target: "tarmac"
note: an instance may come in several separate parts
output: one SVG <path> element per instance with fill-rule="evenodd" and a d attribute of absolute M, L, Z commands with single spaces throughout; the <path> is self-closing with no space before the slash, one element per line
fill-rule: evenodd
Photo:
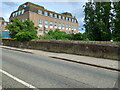
<path fill-rule="evenodd" d="M 34 54 L 38 55 L 45 56 L 53 58 L 60 60 L 63 60 L 76 63 L 88 65 L 96 67 L 101 68 L 112 70 L 120 72 L 120 61 L 108 59 L 98 58 L 86 56 L 77 55 L 62 53 L 58 53 L 50 52 L 39 50 L 28 49 L 18 48 L 6 46 L 0 46 L 1 48 L 5 48 L 6 49 L 18 51 L 28 53 Z"/>

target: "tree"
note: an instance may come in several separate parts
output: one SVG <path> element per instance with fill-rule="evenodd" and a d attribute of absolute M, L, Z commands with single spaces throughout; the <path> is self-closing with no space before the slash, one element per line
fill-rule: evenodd
<path fill-rule="evenodd" d="M 5 27 L 10 31 L 10 34 L 9 34 L 11 38 L 15 39 L 19 41 L 29 41 L 33 39 L 36 39 L 37 37 L 37 33 L 36 29 L 38 28 L 34 27 L 34 26 L 33 22 L 28 19 L 24 21 L 20 20 L 17 18 L 12 20 L 11 19 L 11 24 L 9 24 Z"/>
<path fill-rule="evenodd" d="M 73 40 L 83 40 L 83 35 L 80 33 L 75 33 L 77 34 L 73 34 Z"/>
<path fill-rule="evenodd" d="M 86 33 L 82 34 L 83 33 L 79 33 L 73 34 L 75 33 L 67 34 L 66 33 L 61 31 L 58 29 L 54 30 L 55 31 L 51 30 L 49 32 L 42 36 L 40 36 L 40 39 L 51 40 L 88 40 L 86 36 Z"/>
<path fill-rule="evenodd" d="M 120 1 L 118 2 L 114 2 L 113 5 L 113 9 L 114 7 L 113 12 L 115 13 L 114 16 L 113 21 L 112 19 L 113 31 L 112 32 L 113 36 L 113 40 L 116 41 L 120 41 Z"/>
<path fill-rule="evenodd" d="M 102 41 L 107 41 L 111 40 L 111 32 L 110 27 L 111 29 L 110 24 L 110 16 L 111 10 L 110 12 L 111 8 L 111 3 L 109 2 L 87 2 L 84 7 L 85 7 L 84 12 L 85 12 L 85 16 L 84 21 L 85 22 L 84 26 L 86 30 L 86 32 L 88 36 L 89 40 Z"/>
<path fill-rule="evenodd" d="M 93 35 L 94 29 L 94 14 L 93 3 L 91 2 L 89 2 L 85 4 L 84 7 L 85 18 L 84 19 L 85 25 L 84 23 L 85 30 L 89 39 L 91 40 L 95 40 L 94 33 Z"/>

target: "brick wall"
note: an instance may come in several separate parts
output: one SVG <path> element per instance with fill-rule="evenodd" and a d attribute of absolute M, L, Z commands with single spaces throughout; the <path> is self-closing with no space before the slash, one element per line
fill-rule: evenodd
<path fill-rule="evenodd" d="M 9 46 L 22 48 L 26 48 L 40 50 L 50 51 L 55 52 L 66 53 L 73 54 L 82 55 L 95 57 L 102 58 L 112 59 L 116 60 L 120 60 L 120 42 L 107 42 L 91 41 L 70 41 L 54 40 L 35 40 L 28 42 L 20 42 L 10 39 L 4 39 L 2 40 L 3 44 L 4 45 Z"/>

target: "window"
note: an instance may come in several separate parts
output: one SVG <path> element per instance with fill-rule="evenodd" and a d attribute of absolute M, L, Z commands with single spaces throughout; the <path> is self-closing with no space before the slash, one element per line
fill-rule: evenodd
<path fill-rule="evenodd" d="M 72 19 L 72 22 L 74 22 L 74 19 Z"/>
<path fill-rule="evenodd" d="M 46 20 L 45 22 L 44 20 L 45 26 L 48 26 L 48 21 Z"/>
<path fill-rule="evenodd" d="M 68 18 L 68 22 L 69 20 L 71 18 Z"/>
<path fill-rule="evenodd" d="M 71 21 L 71 18 L 69 18 L 69 21 Z"/>
<path fill-rule="evenodd" d="M 15 14 L 14 12 L 12 16 L 13 16 L 14 18 Z"/>
<path fill-rule="evenodd" d="M 73 24 L 72 26 L 71 26 L 73 30 L 74 28 Z"/>
<path fill-rule="evenodd" d="M 68 17 L 66 17 L 66 20 L 68 20 Z"/>
<path fill-rule="evenodd" d="M 24 8 L 28 6 L 24 5 L 23 5 Z"/>
<path fill-rule="evenodd" d="M 63 22 L 62 27 L 64 27 L 64 23 Z"/>
<path fill-rule="evenodd" d="M 45 30 L 45 33 L 48 33 L 48 30 Z"/>
<path fill-rule="evenodd" d="M 6 25 L 8 24 L 4 22 L 4 25 Z"/>
<path fill-rule="evenodd" d="M 38 33 L 41 34 L 44 32 L 41 30 L 39 30 Z"/>
<path fill-rule="evenodd" d="M 54 14 L 54 17 L 57 18 L 57 14 Z"/>
<path fill-rule="evenodd" d="M 15 14 L 17 17 L 17 12 Z"/>
<path fill-rule="evenodd" d="M 42 25 L 42 21 L 43 20 L 39 19 L 39 25 Z"/>
<path fill-rule="evenodd" d="M 62 18 L 63 19 L 65 19 L 64 15 Z"/>
<path fill-rule="evenodd" d="M 53 17 L 53 14 L 52 13 L 48 14 L 51 16 L 49 17 Z"/>
<path fill-rule="evenodd" d="M 18 15 L 22 14 L 21 13 L 21 11 L 18 11 Z"/>
<path fill-rule="evenodd" d="M 59 23 L 59 27 L 61 27 L 61 23 Z"/>
<path fill-rule="evenodd" d="M 71 25 L 69 25 L 69 29 L 71 29 Z"/>
<path fill-rule="evenodd" d="M 61 16 L 59 14 L 59 19 L 61 19 Z"/>
<path fill-rule="evenodd" d="M 74 20 L 75 23 L 78 21 Z"/>
<path fill-rule="evenodd" d="M 54 26 L 57 26 L 57 22 L 56 23 L 55 21 Z"/>
<path fill-rule="evenodd" d="M 24 9 L 23 9 L 21 14 L 25 13 L 24 12 Z"/>
<path fill-rule="evenodd" d="M 38 10 L 38 14 L 42 14 L 42 10 Z"/>
<path fill-rule="evenodd" d="M 53 22 L 50 22 L 50 26 L 53 26 Z"/>
<path fill-rule="evenodd" d="M 44 15 L 47 16 L 48 16 L 48 12 L 44 11 Z"/>
<path fill-rule="evenodd" d="M 68 28 L 68 24 L 66 24 L 66 28 Z"/>

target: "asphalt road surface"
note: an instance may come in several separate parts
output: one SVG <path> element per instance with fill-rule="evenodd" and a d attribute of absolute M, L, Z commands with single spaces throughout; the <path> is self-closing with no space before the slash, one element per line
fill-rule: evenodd
<path fill-rule="evenodd" d="M 38 88 L 113 88 L 118 87 L 118 83 L 117 85 L 118 79 L 118 72 L 104 69 L 99 68 L 85 65 L 75 63 L 61 60 L 59 59 L 55 59 L 43 56 L 39 56 L 34 54 L 27 53 L 16 51 L 6 49 L 2 49 L 2 70 L 7 72 L 8 73 L 25 82 Z M 2 74 L 2 87 L 5 88 L 29 88 L 23 84 L 17 81 L 5 74 L 1 72 Z"/>

